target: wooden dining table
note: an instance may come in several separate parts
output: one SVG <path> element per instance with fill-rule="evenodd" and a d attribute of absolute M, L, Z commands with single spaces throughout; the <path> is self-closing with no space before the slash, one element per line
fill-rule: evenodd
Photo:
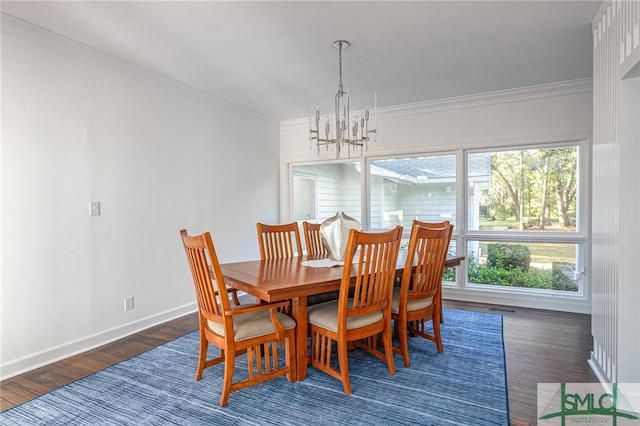
<path fill-rule="evenodd" d="M 296 321 L 296 364 L 292 369 L 292 380 L 302 380 L 306 378 L 307 368 L 307 300 L 310 296 L 339 290 L 342 277 L 343 267 L 339 266 L 327 267 L 316 267 L 303 265 L 303 261 L 320 259 L 313 256 L 303 256 L 280 259 L 260 260 L 220 264 L 227 285 L 251 295 L 264 302 L 274 302 L 291 300 L 291 315 Z M 401 250 L 398 259 L 396 270 L 396 276 L 401 276 L 405 265 L 406 251 Z M 446 259 L 445 267 L 457 267 L 465 258 L 461 256 L 451 256 Z"/>

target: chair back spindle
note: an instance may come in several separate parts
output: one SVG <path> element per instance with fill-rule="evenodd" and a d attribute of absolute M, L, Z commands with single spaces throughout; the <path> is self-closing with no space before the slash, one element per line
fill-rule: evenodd
<path fill-rule="evenodd" d="M 304 221 L 303 224 L 304 232 L 307 254 L 312 256 L 325 257 L 328 255 L 328 252 L 323 244 L 320 232 L 320 228 L 321 224 L 306 222 L 308 221 Z"/>
<path fill-rule="evenodd" d="M 302 246 L 297 223 L 293 223 L 281 225 L 270 225 L 259 223 L 256 224 L 259 243 L 260 255 L 262 260 L 285 258 L 302 255 Z"/>

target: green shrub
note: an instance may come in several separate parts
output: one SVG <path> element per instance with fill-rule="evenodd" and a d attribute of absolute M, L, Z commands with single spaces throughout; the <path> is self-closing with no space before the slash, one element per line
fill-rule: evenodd
<path fill-rule="evenodd" d="M 456 270 L 455 266 L 450 268 L 446 268 L 444 269 L 443 278 L 443 282 L 454 282 L 456 279 Z"/>
<path fill-rule="evenodd" d="M 526 271 L 519 266 L 514 266 L 504 267 L 508 264 L 505 260 L 504 251 L 499 249 L 496 253 L 496 247 L 505 246 L 512 248 L 518 245 L 496 244 L 490 244 L 494 246 L 494 265 L 490 265 L 488 260 L 486 265 L 480 265 L 476 263 L 474 254 L 470 252 L 468 262 L 468 279 L 470 283 L 513 287 L 542 289 L 575 292 L 579 289 L 578 284 L 564 273 L 563 268 L 566 269 L 565 265 L 572 265 L 567 263 L 557 262 L 553 262 L 552 269 L 548 270 L 535 268 L 530 268 Z M 526 248 L 522 251 L 528 255 L 528 247 L 519 245 Z M 525 257 L 521 252 L 520 256 Z M 526 263 L 528 268 L 529 262 Z"/>
<path fill-rule="evenodd" d="M 528 272 L 531 259 L 530 250 L 528 246 L 517 244 L 498 243 L 488 244 L 487 262 L 488 266 L 508 270 L 518 268 L 525 272 Z"/>
<path fill-rule="evenodd" d="M 548 289 L 552 289 L 552 276 L 551 271 L 534 268 L 528 271 L 523 271 L 519 266 L 514 268 L 508 269 L 489 265 L 483 266 L 478 265 L 474 260 L 474 255 L 470 253 L 468 265 L 468 278 L 471 283 L 492 285 L 525 288 Z"/>
<path fill-rule="evenodd" d="M 469 274 L 469 281 L 473 283 L 525 288 L 551 289 L 551 280 L 549 274 L 527 272 L 520 269 L 519 267 L 511 269 L 504 269 L 492 267 L 487 267 L 483 268 L 477 268 L 474 272 Z"/>
<path fill-rule="evenodd" d="M 553 262 L 552 267 L 552 289 L 555 290 L 578 292 L 578 284 L 564 274 L 562 267 L 562 263 Z"/>

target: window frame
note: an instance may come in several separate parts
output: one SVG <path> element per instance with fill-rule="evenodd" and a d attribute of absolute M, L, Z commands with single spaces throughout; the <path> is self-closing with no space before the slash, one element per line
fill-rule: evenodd
<path fill-rule="evenodd" d="M 299 176 L 304 175 L 305 178 L 312 178 L 316 179 L 316 197 L 318 197 L 319 189 L 317 176 L 303 171 L 294 172 L 294 167 L 315 166 L 339 164 L 360 163 L 356 168 L 360 174 L 360 208 L 361 222 L 363 226 L 366 222 L 366 215 L 362 192 L 365 184 L 363 180 L 365 172 L 363 169 L 363 164 L 365 160 L 363 157 L 353 157 L 338 160 L 318 161 L 292 162 L 288 163 L 288 197 L 286 206 L 288 214 L 284 221 L 287 222 L 293 221 L 294 213 L 294 204 L 295 200 L 294 193 L 294 175 Z M 315 221 L 319 223 L 320 204 L 316 198 L 315 208 L 316 206 L 316 217 Z M 300 225 L 303 221 L 298 221 Z"/>
<path fill-rule="evenodd" d="M 456 155 L 456 225 L 452 239 L 458 256 L 462 255 L 468 259 L 467 247 L 469 241 L 541 243 L 542 242 L 575 244 L 580 246 L 580 254 L 575 263 L 582 262 L 580 291 L 575 293 L 571 292 L 476 284 L 468 283 L 468 269 L 466 261 L 457 267 L 456 282 L 444 282 L 444 294 L 461 300 L 482 301 L 488 299 L 497 303 L 517 305 L 524 300 L 534 303 L 523 303 L 532 307 L 546 307 L 549 299 L 567 299 L 568 303 L 561 302 L 559 307 L 553 308 L 581 311 L 581 307 L 576 308 L 571 300 L 581 303 L 590 300 L 590 273 L 588 269 L 591 261 L 591 223 L 590 214 L 589 171 L 591 162 L 590 139 L 581 135 L 574 138 L 551 137 L 538 140 L 531 138 L 524 140 L 516 138 L 498 140 L 489 145 L 486 141 L 464 144 L 451 149 L 443 149 L 437 146 L 431 149 L 404 151 L 398 150 L 386 152 L 382 155 L 369 155 L 364 152 L 362 156 L 345 159 L 298 162 L 289 163 L 289 174 L 290 184 L 288 198 L 288 209 L 291 216 L 293 210 L 292 175 L 294 166 L 360 162 L 361 172 L 361 204 L 362 224 L 364 229 L 370 229 L 371 207 L 370 167 L 372 162 L 386 159 L 451 155 Z M 576 231 L 569 233 L 564 232 L 534 231 L 491 231 L 469 230 L 467 219 L 469 189 L 467 171 L 468 155 L 476 153 L 558 148 L 578 146 L 578 182 L 576 206 Z M 475 299 L 472 294 L 481 297 Z"/>
<path fill-rule="evenodd" d="M 589 234 L 589 212 L 588 177 L 587 172 L 589 159 L 587 147 L 588 140 L 568 140 L 547 143 L 508 145 L 493 147 L 474 148 L 463 150 L 464 186 L 465 195 L 461 201 L 467 203 L 469 190 L 467 168 L 469 155 L 479 153 L 518 151 L 532 149 L 548 149 L 578 146 L 578 182 L 576 206 L 576 232 L 520 231 L 468 230 L 468 205 L 463 205 L 464 217 L 460 223 L 462 237 L 460 242 L 463 246 L 464 256 L 468 259 L 467 247 L 470 241 L 492 242 L 525 243 L 558 243 L 575 244 L 581 248 L 575 262 L 583 267 L 579 270 L 581 284 L 578 292 L 570 292 L 512 287 L 504 287 L 472 283 L 468 283 L 468 266 L 465 261 L 464 274 L 465 279 L 457 283 L 460 289 L 495 291 L 499 290 L 514 293 L 541 295 L 572 298 L 584 300 L 588 299 L 589 289 L 588 273 L 586 269 L 589 264 L 590 247 Z"/>

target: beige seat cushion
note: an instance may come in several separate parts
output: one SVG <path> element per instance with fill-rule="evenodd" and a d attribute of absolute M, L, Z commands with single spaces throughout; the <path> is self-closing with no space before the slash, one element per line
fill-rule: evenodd
<path fill-rule="evenodd" d="M 337 332 L 338 322 L 338 300 L 334 300 L 308 307 L 308 322 L 335 332 Z M 377 322 L 383 319 L 383 314 L 382 311 L 356 317 L 347 317 L 347 330 L 363 327 Z M 348 299 L 348 306 L 351 307 L 353 303 L 353 299 Z"/>
<path fill-rule="evenodd" d="M 407 305 L 407 312 L 416 311 L 431 306 L 433 302 L 433 297 L 429 297 L 424 299 L 409 300 Z M 400 293 L 400 288 L 397 287 L 393 289 L 392 307 L 391 308 L 392 313 L 397 314 L 399 313 Z"/>
<path fill-rule="evenodd" d="M 272 333 L 276 331 L 271 319 L 269 310 L 263 310 L 233 316 L 233 323 L 234 327 L 235 341 L 240 341 Z M 285 329 L 290 329 L 295 328 L 296 322 L 290 317 L 282 313 L 277 312 L 278 319 Z M 224 329 L 223 324 L 208 321 L 208 326 L 217 334 L 224 336 Z"/>

